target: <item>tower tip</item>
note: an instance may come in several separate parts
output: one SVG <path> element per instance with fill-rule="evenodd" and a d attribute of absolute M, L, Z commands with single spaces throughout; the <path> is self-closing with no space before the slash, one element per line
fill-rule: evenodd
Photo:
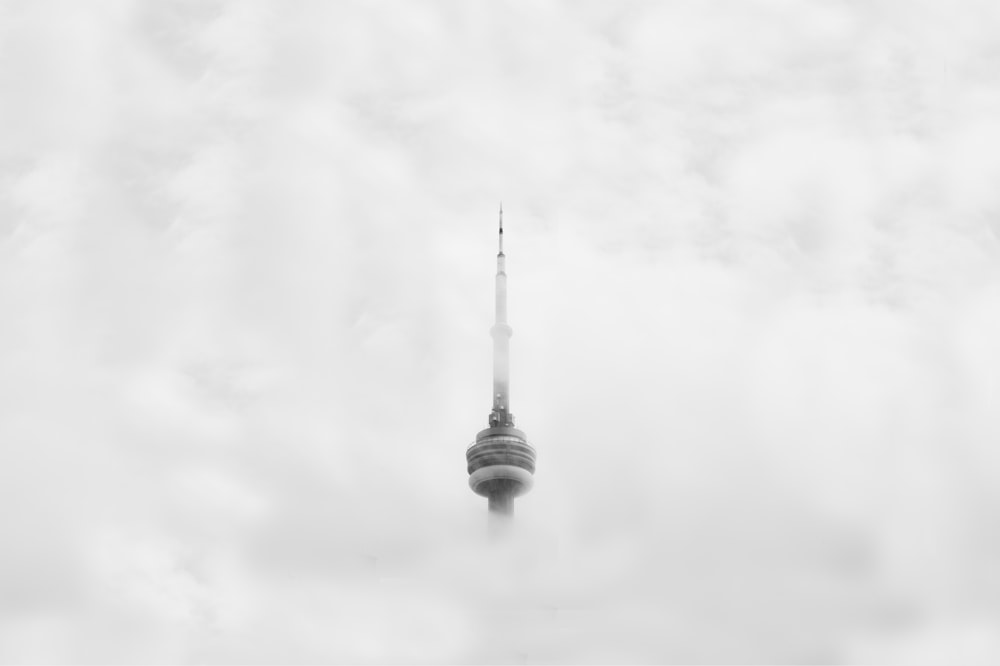
<path fill-rule="evenodd" d="M 502 200 L 500 204 L 499 215 L 499 254 L 502 255 L 503 253 L 503 217 Z"/>

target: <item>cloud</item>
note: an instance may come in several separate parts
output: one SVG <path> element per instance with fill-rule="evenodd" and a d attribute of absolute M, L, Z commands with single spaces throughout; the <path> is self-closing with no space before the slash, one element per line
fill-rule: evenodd
<path fill-rule="evenodd" d="M 890 661 L 946 653 L 996 660 L 984 629 L 997 618 L 995 466 L 998 310 L 996 155 L 995 10 L 983 2 L 944 12 L 928 4 L 654 3 L 590 4 L 114 3 L 4 5 L 0 31 L 0 420 L 3 547 L 0 563 L 0 657 L 12 661 L 573 661 Z M 514 412 L 540 453 L 536 489 L 519 501 L 516 531 L 505 544 L 488 543 L 483 505 L 467 488 L 462 449 L 486 423 L 495 209 L 502 197 L 507 213 Z"/>

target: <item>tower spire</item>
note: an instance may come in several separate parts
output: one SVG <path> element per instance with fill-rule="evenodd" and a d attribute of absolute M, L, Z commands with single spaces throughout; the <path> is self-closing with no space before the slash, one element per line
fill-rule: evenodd
<path fill-rule="evenodd" d="M 509 408 L 509 340 L 512 334 L 512 329 L 507 323 L 507 296 L 505 264 L 505 255 L 503 249 L 503 214 L 501 201 L 499 216 L 499 247 L 497 257 L 497 271 L 495 281 L 495 323 L 490 332 L 494 341 L 493 406 L 489 420 L 491 427 L 500 426 L 514 426 L 514 420 Z"/>

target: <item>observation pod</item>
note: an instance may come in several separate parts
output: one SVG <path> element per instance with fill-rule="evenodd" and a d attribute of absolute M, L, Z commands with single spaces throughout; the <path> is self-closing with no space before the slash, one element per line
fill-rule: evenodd
<path fill-rule="evenodd" d="M 477 494 L 488 498 L 488 508 L 490 512 L 511 516 L 513 509 L 513 499 L 529 491 L 532 487 L 535 468 L 536 453 L 521 430 L 510 426 L 495 426 L 478 432 L 475 443 L 468 447 L 466 454 L 470 488 Z"/>

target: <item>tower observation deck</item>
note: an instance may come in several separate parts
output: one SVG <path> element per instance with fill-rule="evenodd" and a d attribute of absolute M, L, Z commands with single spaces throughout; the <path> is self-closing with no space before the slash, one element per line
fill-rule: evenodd
<path fill-rule="evenodd" d="M 509 394 L 509 341 L 513 332 L 507 321 L 507 303 L 505 261 L 503 247 L 502 204 L 499 216 L 499 246 L 495 284 L 495 322 L 491 330 L 493 341 L 493 405 L 488 419 L 489 427 L 479 432 L 475 441 L 466 451 L 470 487 L 475 493 L 488 498 L 488 507 L 491 517 L 510 517 L 513 512 L 513 499 L 529 491 L 532 486 L 536 455 L 533 447 L 528 443 L 524 432 L 514 427 L 514 418 L 510 411 Z"/>

